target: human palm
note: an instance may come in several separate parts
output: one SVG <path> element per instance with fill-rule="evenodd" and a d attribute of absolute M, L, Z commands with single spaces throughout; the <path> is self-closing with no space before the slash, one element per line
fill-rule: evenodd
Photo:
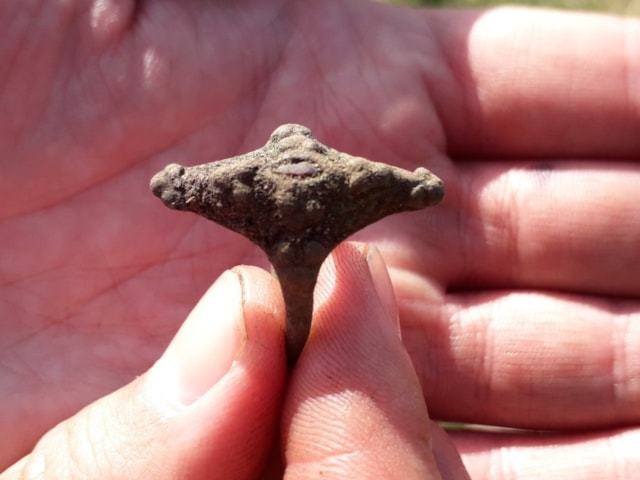
<path fill-rule="evenodd" d="M 321 141 L 354 154 L 410 168 L 426 166 L 446 181 L 447 199 L 436 209 L 391 217 L 365 230 L 358 237 L 378 246 L 391 272 L 405 341 L 433 417 L 543 430 L 603 429 L 599 433 L 561 437 L 517 435 L 460 434 L 455 437 L 474 478 L 494 478 L 492 451 L 507 443 L 517 465 L 503 478 L 518 478 L 518 468 L 539 468 L 540 460 L 526 454 L 532 446 L 547 448 L 540 476 L 567 471 L 576 458 L 621 457 L 623 466 L 634 463 L 629 446 L 639 439 L 640 324 L 638 319 L 640 288 L 640 218 L 637 214 L 640 144 L 638 87 L 635 78 L 638 24 L 632 21 L 510 10 L 481 13 L 411 11 L 372 3 L 337 1 L 148 2 L 75 0 L 48 3 L 35 12 L 36 2 L 18 2 L 1 8 L 0 19 L 7 34 L 0 56 L 3 65 L 0 134 L 3 168 L 0 213 L 2 336 L 0 388 L 4 393 L 0 425 L 0 466 L 5 467 L 27 452 L 46 430 L 84 405 L 133 379 L 157 359 L 195 302 L 222 271 L 240 263 L 267 265 L 261 253 L 244 239 L 202 219 L 165 210 L 147 190 L 149 176 L 167 163 L 199 164 L 258 147 L 278 124 L 295 121 L 309 126 Z M 576 479 L 627 478 L 600 462 Z"/>

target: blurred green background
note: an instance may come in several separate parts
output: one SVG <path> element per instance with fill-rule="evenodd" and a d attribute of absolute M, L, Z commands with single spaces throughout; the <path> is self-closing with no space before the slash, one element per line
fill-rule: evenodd
<path fill-rule="evenodd" d="M 640 15 L 640 0 L 513 0 L 509 1 L 499 0 L 391 0 L 391 3 L 430 6 L 480 7 L 507 4 L 516 5 L 514 4 L 542 6 L 571 9 L 604 11 L 629 15 Z"/>

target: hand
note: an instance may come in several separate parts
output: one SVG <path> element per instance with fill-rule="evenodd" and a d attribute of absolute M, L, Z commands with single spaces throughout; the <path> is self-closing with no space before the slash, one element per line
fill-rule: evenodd
<path fill-rule="evenodd" d="M 548 430 L 597 429 L 598 433 L 562 438 L 478 435 L 456 437 L 474 479 L 489 478 L 499 458 L 539 477 L 577 475 L 572 466 L 583 458 L 594 459 L 582 478 L 615 479 L 606 459 L 614 455 L 631 468 L 629 446 L 638 441 L 638 305 L 639 239 L 637 155 L 640 150 L 635 73 L 638 23 L 594 16 L 502 9 L 487 13 L 411 11 L 377 4 L 324 1 L 301 11 L 301 2 L 254 1 L 209 3 L 114 0 L 101 2 L 49 2 L 36 12 L 28 2 L 15 2 L 0 10 L 5 33 L 1 65 L 11 65 L 2 78 L 0 141 L 3 162 L 0 240 L 3 253 L 0 274 L 2 313 L 0 465 L 8 465 L 30 450 L 36 440 L 56 423 L 146 370 L 159 356 L 183 318 L 212 279 L 231 265 L 263 261 L 253 247 L 207 222 L 163 209 L 145 189 L 149 176 L 168 162 L 200 163 L 256 147 L 277 124 L 292 120 L 311 126 L 320 140 L 350 152 L 411 168 L 424 164 L 445 180 L 449 191 L 444 206 L 422 213 L 398 215 L 370 228 L 359 237 L 379 246 L 388 265 L 398 300 L 404 338 L 434 417 Z M 531 445 L 545 450 L 543 459 L 528 455 Z M 491 455 L 505 443 L 511 447 L 504 456 Z"/>
<path fill-rule="evenodd" d="M 28 478 L 55 478 L 97 480 L 129 478 L 178 479 L 218 479 L 313 478 L 318 475 L 331 478 L 469 479 L 454 446 L 429 419 L 419 383 L 402 342 L 393 290 L 381 256 L 374 247 L 347 243 L 340 246 L 323 268 L 319 283 L 316 321 L 305 352 L 297 364 L 284 395 L 286 371 L 283 344 L 284 308 L 275 277 L 255 267 L 238 267 L 223 274 L 197 304 L 165 352 L 148 372 L 114 393 L 100 399 L 48 432 L 39 442 L 33 452 L 0 476 L 4 480 Z M 286 462 L 280 463 L 280 444 Z"/>

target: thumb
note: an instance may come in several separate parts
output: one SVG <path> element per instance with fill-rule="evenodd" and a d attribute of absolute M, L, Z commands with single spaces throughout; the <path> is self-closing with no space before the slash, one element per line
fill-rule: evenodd
<path fill-rule="evenodd" d="M 343 243 L 324 265 L 319 281 L 316 300 L 318 304 L 310 337 L 293 374 L 285 406 L 284 426 L 286 467 L 287 478 L 321 478 L 469 480 L 465 473 L 456 476 L 442 475 L 442 466 L 433 451 L 432 427 L 418 379 L 401 341 L 394 295 L 382 258 L 375 248 L 353 243 Z M 460 462 L 450 456 L 445 461 Z"/>
<path fill-rule="evenodd" d="M 29 478 L 101 480 L 130 478 L 177 479 L 236 479 L 253 478 L 262 468 L 276 432 L 285 373 L 282 327 L 284 312 L 276 282 L 269 274 L 256 268 L 242 267 L 224 273 L 207 292 L 189 316 L 163 355 L 150 370 L 130 384 L 90 405 L 46 434 L 30 454 L 0 476 L 4 480 Z"/>

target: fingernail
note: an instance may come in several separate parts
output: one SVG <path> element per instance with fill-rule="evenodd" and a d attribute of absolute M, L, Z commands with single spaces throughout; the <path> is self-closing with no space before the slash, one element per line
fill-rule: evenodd
<path fill-rule="evenodd" d="M 400 337 L 400 331 L 398 308 L 394 290 L 385 262 L 378 248 L 369 244 L 366 253 L 366 260 L 371 276 L 372 282 L 382 306 L 384 310 L 384 315 L 379 316 L 385 320 L 392 322 L 393 327 Z"/>
<path fill-rule="evenodd" d="M 163 355 L 153 368 L 151 374 L 155 386 L 168 401 L 174 401 L 182 405 L 190 405 L 212 388 L 229 370 L 244 345 L 246 336 L 242 303 L 242 287 L 239 275 L 231 271 L 224 272 L 201 299 L 189 315 Z"/>

